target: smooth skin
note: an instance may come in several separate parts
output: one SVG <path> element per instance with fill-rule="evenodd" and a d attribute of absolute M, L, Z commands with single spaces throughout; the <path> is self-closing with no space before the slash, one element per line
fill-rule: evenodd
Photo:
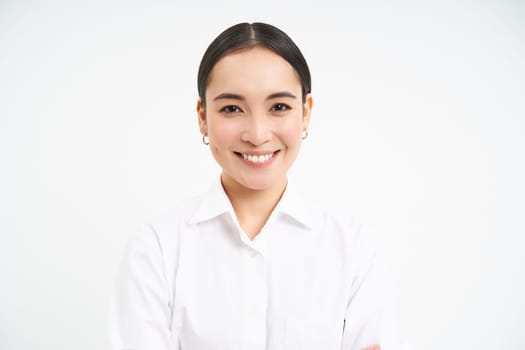
<path fill-rule="evenodd" d="M 309 93 L 303 102 L 299 77 L 291 65 L 281 57 L 270 50 L 260 47 L 239 50 L 220 59 L 211 71 L 206 92 L 206 107 L 199 98 L 197 105 L 199 125 L 202 134 L 208 136 L 210 151 L 222 169 L 221 182 L 232 204 L 241 227 L 251 240 L 259 233 L 284 191 L 287 184 L 287 173 L 297 157 L 301 146 L 303 131 L 308 129 L 313 101 L 312 97 Z M 272 157 L 269 161 L 256 163 L 245 160 L 243 155 Z"/>

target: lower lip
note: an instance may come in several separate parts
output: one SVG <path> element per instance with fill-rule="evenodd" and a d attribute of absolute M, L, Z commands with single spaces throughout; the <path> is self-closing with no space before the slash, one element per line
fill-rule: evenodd
<path fill-rule="evenodd" d="M 271 165 L 280 152 L 281 151 L 276 151 L 271 158 L 266 161 L 261 163 L 257 163 L 251 162 L 245 159 L 244 158 L 241 154 L 237 154 L 237 155 L 243 163 L 251 167 L 256 168 L 263 168 L 268 166 Z"/>

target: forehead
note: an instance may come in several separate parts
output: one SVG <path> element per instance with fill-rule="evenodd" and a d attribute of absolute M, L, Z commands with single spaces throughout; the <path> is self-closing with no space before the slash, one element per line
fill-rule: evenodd
<path fill-rule="evenodd" d="M 236 51 L 221 58 L 215 65 L 210 74 L 206 94 L 214 95 L 222 92 L 240 93 L 244 95 L 270 94 L 276 91 L 281 91 L 286 90 L 296 92 L 301 90 L 300 80 L 296 71 L 287 61 L 277 54 L 268 49 L 260 47 L 252 48 Z"/>

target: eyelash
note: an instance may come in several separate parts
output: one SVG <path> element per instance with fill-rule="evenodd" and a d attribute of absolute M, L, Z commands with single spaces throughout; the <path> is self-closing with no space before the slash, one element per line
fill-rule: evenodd
<path fill-rule="evenodd" d="M 228 105 L 224 107 L 219 111 L 221 112 L 229 114 L 230 113 L 238 113 L 243 111 L 237 106 L 233 105 Z"/>
<path fill-rule="evenodd" d="M 283 103 L 278 103 L 274 105 L 273 105 L 271 109 L 272 111 L 281 112 L 287 111 L 291 109 L 292 108 L 288 105 Z M 276 108 L 277 107 L 279 108 Z"/>
<path fill-rule="evenodd" d="M 238 106 L 234 105 L 227 105 L 220 109 L 220 112 L 223 113 L 229 114 L 233 113 L 237 113 L 244 112 Z M 292 108 L 288 105 L 283 103 L 276 103 L 278 104 L 274 104 L 271 108 L 271 111 L 278 112 L 284 112 L 289 110 Z"/>

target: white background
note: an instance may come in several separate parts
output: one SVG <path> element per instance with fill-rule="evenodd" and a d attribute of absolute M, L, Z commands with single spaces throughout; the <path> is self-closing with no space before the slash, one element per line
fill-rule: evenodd
<path fill-rule="evenodd" d="M 525 105 L 525 4 L 521 1 L 431 1 L 295 2 L 195 1 L 191 3 L 151 1 L 24 2 L 3 0 L 0 9 L 0 349 L 107 349 L 106 311 L 115 271 L 129 234 L 151 214 L 207 187 L 218 175 L 218 169 L 200 138 L 195 111 L 197 66 L 206 46 L 222 29 L 241 21 L 268 21 L 285 30 L 301 48 L 311 67 L 315 104 L 310 133 L 291 176 L 320 200 L 345 206 L 381 236 L 389 249 L 391 262 L 399 273 L 405 336 L 414 349 L 525 349 Z"/>

